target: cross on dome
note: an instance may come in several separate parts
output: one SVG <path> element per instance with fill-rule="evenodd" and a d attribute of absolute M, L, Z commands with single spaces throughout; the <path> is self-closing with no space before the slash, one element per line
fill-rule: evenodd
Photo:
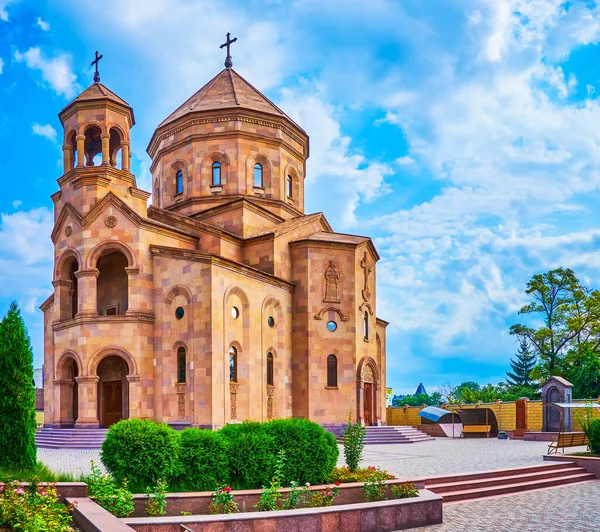
<path fill-rule="evenodd" d="M 94 77 L 93 79 L 95 83 L 99 83 L 100 81 L 100 76 L 98 68 L 98 64 L 99 62 L 103 57 L 103 55 L 98 55 L 98 51 L 96 51 L 95 54 L 95 59 L 96 60 L 92 61 L 91 66 L 95 66 L 95 70 Z"/>
<path fill-rule="evenodd" d="M 231 69 L 233 64 L 232 62 L 232 58 L 230 54 L 230 45 L 238 40 L 237 39 L 237 38 L 230 39 L 230 33 L 229 31 L 226 35 L 226 38 L 227 36 L 226 42 L 219 46 L 222 50 L 226 45 L 227 49 L 227 54 L 226 59 L 224 64 L 226 68 Z"/>

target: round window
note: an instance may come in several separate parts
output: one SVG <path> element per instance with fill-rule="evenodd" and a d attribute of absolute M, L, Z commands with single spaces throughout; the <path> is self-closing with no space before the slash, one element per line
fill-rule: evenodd
<path fill-rule="evenodd" d="M 184 316 L 185 312 L 183 307 L 178 307 L 175 312 L 175 315 L 178 320 L 181 320 Z"/>
<path fill-rule="evenodd" d="M 326 326 L 328 330 L 333 332 L 334 331 L 337 329 L 337 323 L 334 321 L 328 321 Z"/>
<path fill-rule="evenodd" d="M 239 309 L 236 307 L 232 307 L 231 312 L 232 317 L 235 319 L 237 319 L 238 318 L 240 313 L 239 314 Z"/>
<path fill-rule="evenodd" d="M 273 328 L 275 324 L 275 321 L 273 317 L 271 316 L 269 316 L 267 321 L 270 328 Z"/>

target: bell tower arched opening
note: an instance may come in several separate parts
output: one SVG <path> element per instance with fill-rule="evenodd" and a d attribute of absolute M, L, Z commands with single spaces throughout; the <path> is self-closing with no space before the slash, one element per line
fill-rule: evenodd
<path fill-rule="evenodd" d="M 126 269 L 128 265 L 127 257 L 120 251 L 111 250 L 99 257 L 96 266 L 99 272 L 97 283 L 97 311 L 98 315 L 108 316 L 115 315 L 125 315 L 128 309 L 128 275 Z"/>
<path fill-rule="evenodd" d="M 102 130 L 97 126 L 92 125 L 87 127 L 84 134 L 85 139 L 84 142 L 84 149 L 86 160 L 85 166 L 98 166 L 102 161 Z"/>

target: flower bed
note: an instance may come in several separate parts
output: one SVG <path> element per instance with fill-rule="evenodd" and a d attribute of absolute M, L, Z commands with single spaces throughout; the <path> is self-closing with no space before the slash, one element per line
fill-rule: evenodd
<path fill-rule="evenodd" d="M 235 526 L 248 530 L 280 530 L 301 529 L 337 531 L 366 531 L 377 530 L 383 532 L 442 523 L 442 497 L 424 489 L 418 490 L 418 497 L 386 500 L 375 502 L 364 502 L 363 483 L 339 485 L 340 493 L 332 506 L 266 512 L 250 511 L 260 498 L 261 490 L 233 491 L 234 498 L 238 501 L 240 512 L 231 514 L 209 515 L 209 507 L 213 496 L 212 492 L 167 494 L 167 517 L 132 517 L 119 520 L 88 499 L 69 500 L 77 505 L 74 517 L 83 530 L 98 530 L 152 532 L 181 532 L 181 525 L 185 525 L 189 530 L 207 532 L 227 530 Z M 141 495 L 135 495 L 136 515 L 143 515 L 146 497 Z M 391 485 L 403 485 L 398 481 L 384 481 L 391 497 Z M 311 490 L 325 490 L 326 486 L 313 486 Z M 289 488 L 280 490 L 285 497 Z M 363 502 L 350 502 L 359 500 Z"/>

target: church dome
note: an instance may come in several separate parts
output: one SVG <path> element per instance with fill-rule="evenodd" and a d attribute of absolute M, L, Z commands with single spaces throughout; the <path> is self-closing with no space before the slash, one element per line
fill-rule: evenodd
<path fill-rule="evenodd" d="M 146 149 L 152 160 L 151 169 L 153 181 L 153 205 L 189 216 L 195 216 L 240 199 L 246 199 L 271 211 L 283 220 L 303 214 L 305 165 L 309 152 L 309 140 L 305 131 L 271 101 L 231 68 L 225 68 L 159 124 Z"/>

